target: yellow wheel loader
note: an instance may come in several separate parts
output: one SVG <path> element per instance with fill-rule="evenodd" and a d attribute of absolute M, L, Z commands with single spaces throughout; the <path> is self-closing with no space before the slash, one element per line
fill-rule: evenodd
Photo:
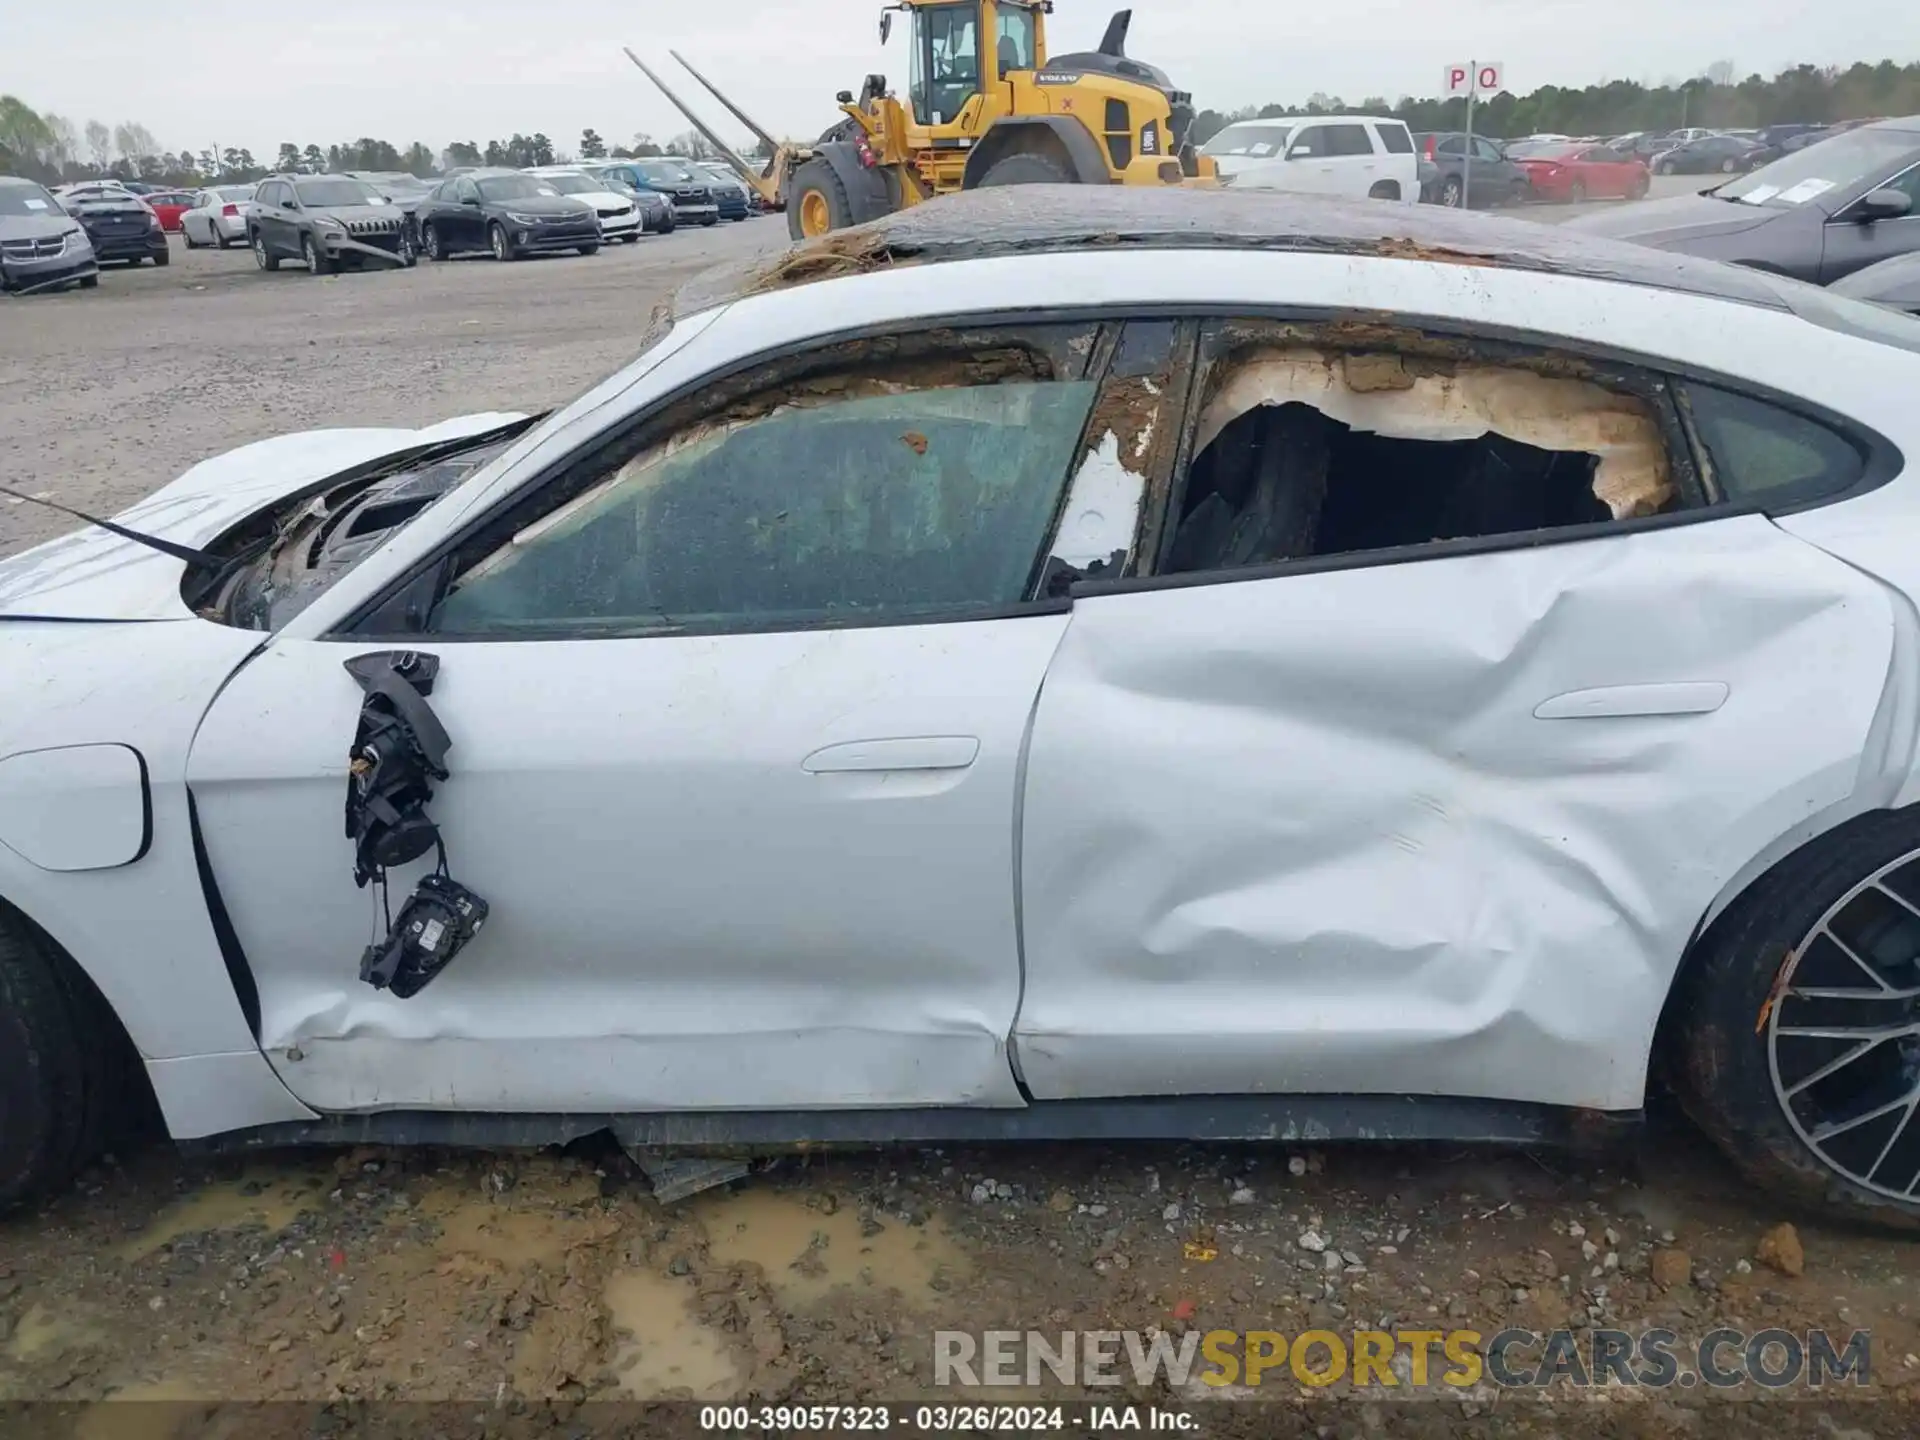
<path fill-rule="evenodd" d="M 760 141 L 770 158 L 758 166 L 740 157 L 629 48 L 626 54 L 768 203 L 785 209 L 793 238 L 808 238 L 864 222 L 948 192 L 982 186 L 1033 183 L 1170 185 L 1218 183 L 1212 160 L 1198 155 L 1187 139 L 1194 115 L 1191 98 L 1157 68 L 1126 56 L 1124 48 L 1132 11 L 1115 13 L 1097 51 L 1048 56 L 1044 28 L 1052 0 L 899 0 L 881 11 L 880 36 L 888 41 L 895 11 L 910 16 L 907 98 L 904 102 L 888 89 L 885 75 L 869 74 L 858 97 L 845 90 L 836 97 L 844 117 L 809 147 L 778 142 L 675 51 L 674 58 Z"/>

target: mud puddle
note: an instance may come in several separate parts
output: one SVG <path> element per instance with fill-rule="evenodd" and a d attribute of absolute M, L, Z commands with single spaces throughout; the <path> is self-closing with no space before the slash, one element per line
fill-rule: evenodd
<path fill-rule="evenodd" d="M 750 1188 L 694 1201 L 691 1213 L 706 1232 L 710 1256 L 722 1265 L 757 1265 L 782 1303 L 791 1310 L 819 1303 L 838 1290 L 886 1293 L 911 1306 L 927 1307 L 972 1269 L 966 1255 L 938 1219 L 919 1226 L 878 1219 L 823 1197 L 762 1188 Z"/>

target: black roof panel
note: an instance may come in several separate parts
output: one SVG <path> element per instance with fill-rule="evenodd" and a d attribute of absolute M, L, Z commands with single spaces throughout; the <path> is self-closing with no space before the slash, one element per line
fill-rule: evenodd
<path fill-rule="evenodd" d="M 1766 277 L 1737 267 L 1522 219 L 1379 201 L 1340 201 L 1265 191 L 1084 185 L 992 187 L 940 197 L 875 221 L 794 246 L 775 259 L 721 267 L 696 278 L 674 301 L 680 314 L 747 294 L 906 263 L 931 263 L 1017 254 L 1124 248 L 1234 249 L 1377 256 L 1570 274 L 1617 281 L 1783 309 L 1788 308 Z"/>

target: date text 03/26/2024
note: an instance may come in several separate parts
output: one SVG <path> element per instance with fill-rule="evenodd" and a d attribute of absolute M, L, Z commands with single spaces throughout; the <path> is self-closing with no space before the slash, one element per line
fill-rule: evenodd
<path fill-rule="evenodd" d="M 1146 1405 L 1094 1403 L 1062 1405 L 915 1404 L 911 1405 L 785 1406 L 708 1405 L 699 1410 L 699 1429 L 722 1433 L 791 1432 L 835 1433 L 901 1431 L 916 1433 L 987 1433 L 1083 1432 L 1097 1434 L 1131 1431 L 1194 1432 L 1200 1429 L 1196 1417 L 1183 1411 Z"/>

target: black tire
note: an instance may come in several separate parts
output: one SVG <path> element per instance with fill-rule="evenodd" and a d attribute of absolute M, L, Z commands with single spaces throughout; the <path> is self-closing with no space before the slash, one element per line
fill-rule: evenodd
<path fill-rule="evenodd" d="M 1852 966 L 1814 944 L 1816 927 L 1863 882 L 1920 849 L 1920 808 L 1864 816 L 1805 846 L 1762 876 L 1718 918 L 1689 956 L 1664 1019 L 1660 1050 L 1681 1105 L 1747 1178 L 1782 1199 L 1834 1217 L 1920 1231 L 1920 1197 L 1897 1198 L 1859 1183 L 1814 1149 L 1790 1117 L 1774 1081 L 1777 1041 L 1823 1044 L 1775 1036 L 1775 1026 L 1831 1025 L 1832 1006 L 1857 1007 L 1861 1020 L 1893 1020 L 1889 1001 L 1805 999 L 1794 994 L 1804 960 L 1808 988 L 1822 985 L 1825 965 Z M 1841 1129 L 1869 1149 L 1879 1137 L 1875 1122 Z M 1825 1052 L 1781 1051 L 1796 1068 L 1823 1058 Z M 1825 1092 L 1808 1086 L 1806 1104 L 1821 1100 Z M 1867 1176 L 1890 1155 L 1866 1163 Z M 1808 1007 L 1828 1006 L 1818 1017 Z M 1868 989 L 1864 973 L 1854 982 Z M 1888 900 L 1889 912 L 1904 915 Z"/>
<path fill-rule="evenodd" d="M 301 246 L 303 259 L 307 266 L 309 274 L 316 277 L 332 274 L 335 268 L 333 262 L 327 258 L 310 232 L 302 236 Z"/>
<path fill-rule="evenodd" d="M 818 158 L 808 161 L 796 169 L 789 184 L 787 213 L 790 235 L 793 240 L 803 240 L 856 224 L 851 202 L 843 182 L 827 161 Z M 826 227 L 825 231 L 816 228 L 823 217 Z M 809 226 L 815 227 L 811 236 L 808 232 Z"/>
<path fill-rule="evenodd" d="M 1437 203 L 1446 208 L 1463 208 L 1465 195 L 1463 184 L 1458 176 L 1447 176 L 1443 181 L 1438 194 Z"/>
<path fill-rule="evenodd" d="M 1076 177 L 1062 164 L 1048 155 L 1030 152 L 1023 152 L 1006 156 L 996 162 L 981 176 L 977 188 L 1030 183 L 1061 184 L 1074 183 Z"/>
<path fill-rule="evenodd" d="M 707 215 L 702 217 L 701 223 L 703 227 L 712 227 L 718 223 L 719 218 L 717 214 Z"/>
<path fill-rule="evenodd" d="M 1510 184 L 1507 200 L 1509 206 L 1518 206 L 1528 203 L 1532 198 L 1533 193 L 1531 183 L 1525 180 L 1516 180 Z"/>
<path fill-rule="evenodd" d="M 1722 173 L 1731 174 L 1735 173 L 1742 168 L 1740 162 L 1731 156 L 1722 161 L 1720 168 Z"/>
<path fill-rule="evenodd" d="M 170 262 L 170 250 L 165 249 L 152 253 L 151 258 L 156 268 L 166 267 Z"/>
<path fill-rule="evenodd" d="M 99 282 L 99 276 L 96 274 L 81 278 L 79 281 L 79 288 L 89 290 L 98 288 Z"/>
<path fill-rule="evenodd" d="M 185 248 L 189 250 L 195 250 L 201 248 L 199 242 L 195 240 L 191 228 L 183 222 L 182 231 Z"/>
<path fill-rule="evenodd" d="M 113 1086 L 125 1077 L 116 1024 L 94 991 L 37 931 L 0 906 L 0 1209 L 62 1189 L 99 1150 L 120 1094 Z"/>
<path fill-rule="evenodd" d="M 280 261 L 279 257 L 271 253 L 263 233 L 257 230 L 250 235 L 250 245 L 259 269 L 267 273 L 279 270 Z"/>
<path fill-rule="evenodd" d="M 1632 183 L 1627 197 L 1631 200 L 1640 200 L 1646 197 L 1650 188 L 1648 176 L 1642 172 Z"/>
<path fill-rule="evenodd" d="M 673 233 L 677 226 L 677 219 L 670 212 L 664 219 L 658 233 L 665 235 Z"/>
<path fill-rule="evenodd" d="M 411 230 L 403 226 L 399 236 L 398 253 L 404 268 L 413 268 L 418 264 L 419 255 Z"/>
<path fill-rule="evenodd" d="M 597 254 L 601 247 L 598 243 L 578 246 L 578 253 L 582 256 L 591 256 Z"/>
<path fill-rule="evenodd" d="M 517 260 L 519 256 L 509 240 L 504 227 L 497 222 L 489 223 L 488 232 L 490 250 L 496 260 L 506 262 Z"/>
<path fill-rule="evenodd" d="M 1576 178 L 1571 182 L 1569 190 L 1569 204 L 1585 204 L 1589 197 L 1588 188 L 1583 180 Z"/>
<path fill-rule="evenodd" d="M 435 225 L 428 223 L 423 229 L 422 236 L 427 257 L 434 262 L 445 262 L 449 257 L 442 234 Z"/>

